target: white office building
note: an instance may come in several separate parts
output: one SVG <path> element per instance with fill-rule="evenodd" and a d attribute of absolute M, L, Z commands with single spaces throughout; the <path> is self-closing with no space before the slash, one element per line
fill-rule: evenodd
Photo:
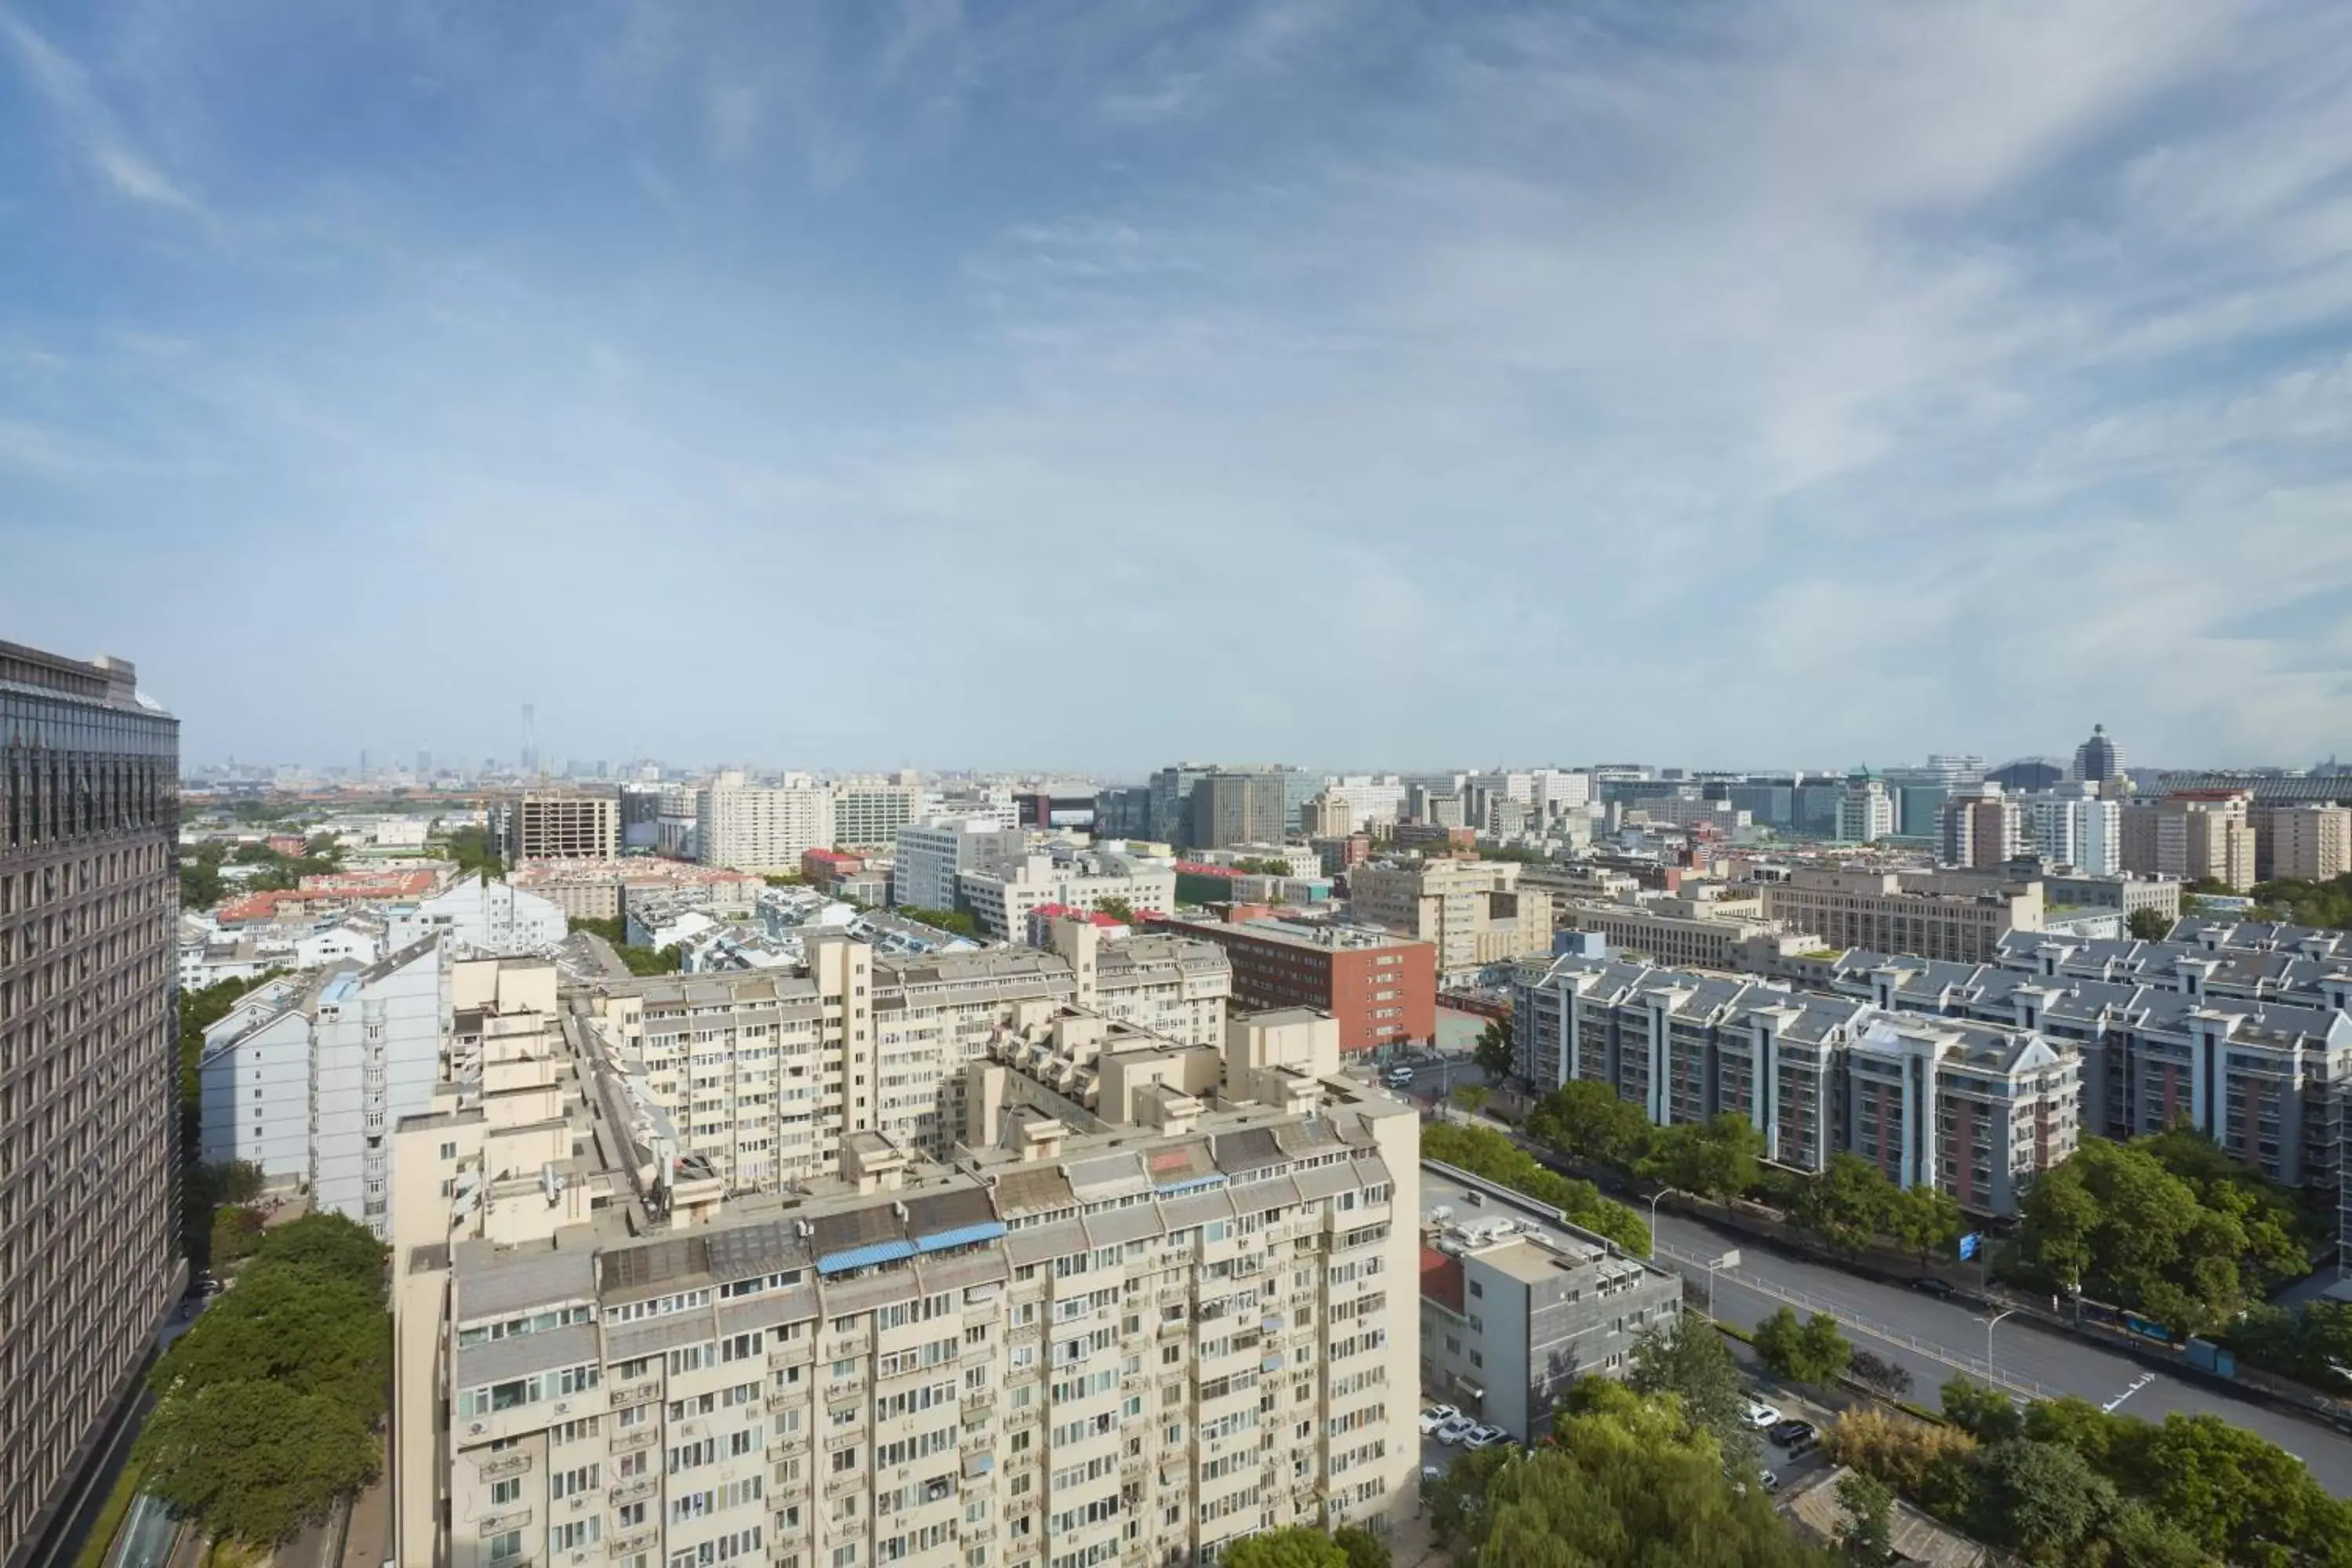
<path fill-rule="evenodd" d="M 2085 874 L 2113 877 L 2121 871 L 2121 806 L 2119 802 L 2093 795 L 2060 794 L 2022 797 L 2029 846 L 2046 864 L 2070 866 Z"/>
<path fill-rule="evenodd" d="M 569 929 L 565 914 L 556 903 L 502 881 L 486 881 L 478 876 L 460 880 L 443 892 L 404 908 L 396 907 L 387 911 L 387 948 L 397 952 L 431 934 L 444 936 L 457 956 L 516 955 L 541 951 L 564 940 Z"/>
<path fill-rule="evenodd" d="M 201 1149 L 205 1163 L 249 1160 L 272 1180 L 303 1185 L 315 1209 L 335 1212 L 368 1226 L 379 1237 L 389 1237 L 391 1128 L 399 1117 L 428 1109 L 447 1026 L 440 942 L 428 936 L 373 966 L 341 964 L 303 983 L 281 982 L 249 998 L 208 1031 L 199 1067 Z"/>
<path fill-rule="evenodd" d="M 956 907 L 959 877 L 967 872 L 1003 872 L 1026 855 L 1027 836 L 1018 828 L 1005 827 L 982 817 L 940 818 L 900 827 L 897 836 L 892 892 L 896 905 L 950 910 Z"/>
<path fill-rule="evenodd" d="M 832 839 L 824 847 L 836 844 L 862 847 L 892 845 L 900 828 L 921 819 L 925 811 L 923 788 L 917 783 L 868 778 L 853 778 L 841 781 L 834 787 Z"/>

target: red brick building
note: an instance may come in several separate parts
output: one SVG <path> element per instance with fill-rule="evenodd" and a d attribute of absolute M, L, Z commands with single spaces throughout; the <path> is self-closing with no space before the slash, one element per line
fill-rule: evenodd
<path fill-rule="evenodd" d="M 1233 1006 L 1238 1012 L 1305 1005 L 1328 1013 L 1339 1022 L 1342 1052 L 1407 1043 L 1426 1043 L 1434 1037 L 1436 1010 L 1435 949 L 1430 942 L 1378 931 L 1268 920 L 1233 923 L 1206 920 L 1159 919 L 1145 923 L 1175 934 L 1215 942 L 1225 948 L 1232 968 Z"/>

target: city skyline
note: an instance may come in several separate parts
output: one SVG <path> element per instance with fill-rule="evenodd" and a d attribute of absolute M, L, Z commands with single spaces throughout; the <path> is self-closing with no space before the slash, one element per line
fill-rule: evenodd
<path fill-rule="evenodd" d="M 2060 752 L 2097 719 L 2149 758 L 2302 763 L 2352 746 L 2352 531 L 2341 526 L 2352 409 L 2339 95 L 2352 21 L 2331 8 L 2207 4 L 1862 13 L 1796 0 L 1699 11 L 1287 3 L 1181 14 L 1138 5 L 968 17 L 954 5 L 356 15 L 265 5 L 194 27 L 169 7 L 0 10 L 0 201 L 26 213 L 0 337 L 0 626 L 38 647 L 135 658 L 200 754 L 349 756 L 392 735 L 450 756 L 510 754 L 519 705 L 535 702 L 543 749 L 902 762 L 1144 766 L 1175 732 L 1197 753 L 1422 761 L 1517 749 L 1741 759 L 1916 757 L 1961 737 L 1990 757 Z M 1072 740 L 1039 744 L 1041 694 Z"/>

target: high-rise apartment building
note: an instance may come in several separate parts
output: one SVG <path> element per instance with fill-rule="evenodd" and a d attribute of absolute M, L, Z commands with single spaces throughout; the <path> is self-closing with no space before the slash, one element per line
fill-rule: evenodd
<path fill-rule="evenodd" d="M 864 847 L 893 845 L 898 829 L 923 817 L 926 797 L 922 786 L 909 776 L 895 779 L 850 778 L 834 785 L 832 843 Z"/>
<path fill-rule="evenodd" d="M 269 1178 L 307 1186 L 313 1208 L 341 1214 L 389 1237 L 391 1131 L 400 1117 L 427 1109 L 449 1026 L 441 938 L 430 935 L 373 964 L 340 963 L 301 982 L 283 982 L 247 1000 L 207 1032 L 199 1067 L 202 1158 L 207 1163 L 250 1160 Z"/>
<path fill-rule="evenodd" d="M 2025 847 L 2025 813 L 2019 799 L 2002 795 L 1999 784 L 1982 784 L 1953 795 L 1943 803 L 1940 815 L 1940 858 L 1945 865 L 1968 868 L 1996 869 L 2016 858 Z"/>
<path fill-rule="evenodd" d="M 87 663 L 0 642 L 0 1560 L 13 1568 L 47 1555 L 90 1477 L 94 1452 L 108 1427 L 123 1417 L 153 1350 L 155 1330 L 184 1281 L 174 1227 L 180 1153 L 174 993 L 179 801 L 178 721 L 137 693 L 133 666 L 108 658 Z"/>
<path fill-rule="evenodd" d="M 1849 779 L 1836 803 L 1836 837 L 1841 842 L 1864 844 L 1893 836 L 1896 827 L 1895 803 L 1883 780 L 1865 774 L 1858 774 Z"/>
<path fill-rule="evenodd" d="M 2238 892 L 2252 889 L 2256 879 L 2256 834 L 2251 821 L 2251 795 L 2240 789 L 2179 790 L 2153 802 L 2132 801 L 2122 805 L 2120 814 L 2122 869 L 2142 875 L 2176 877 L 2190 881 L 2210 879 Z"/>
<path fill-rule="evenodd" d="M 451 1082 L 430 1112 L 402 1123 L 394 1264 L 398 1561 L 478 1568 L 509 1562 L 950 1568 L 1212 1562 L 1232 1539 L 1286 1524 L 1378 1523 L 1409 1507 L 1420 1463 L 1412 1321 L 1419 1121 L 1409 1106 L 1339 1078 L 1328 1021 L 1279 1015 L 1234 1024 L 1222 1049 L 1146 1041 L 1087 1058 L 1002 1047 L 971 1068 L 970 1115 L 949 1160 L 929 1160 L 869 1130 L 844 1136 L 836 1165 L 784 1194 L 732 1194 L 558 1021 L 515 1015 L 483 1037 L 477 1085 Z M 1072 1099 L 1077 1075 L 1099 1083 L 1102 1115 Z"/>
<path fill-rule="evenodd" d="M 774 786 L 751 785 L 740 773 L 729 772 L 697 794 L 698 858 L 704 865 L 765 873 L 795 873 L 806 850 L 834 847 L 836 831 L 833 792 L 804 775 L 788 775 L 782 784 Z"/>
<path fill-rule="evenodd" d="M 2095 724 L 2091 737 L 2076 748 L 2070 776 L 2075 781 L 2099 784 L 2120 779 L 2126 764 L 2124 751 L 2106 734 L 2103 724 Z"/>
<path fill-rule="evenodd" d="M 2068 866 L 2084 876 L 2113 877 L 2122 869 L 2122 806 L 2117 801 L 2089 794 L 2055 794 L 2023 796 L 2020 803 L 2024 814 L 2027 845 L 2048 867 Z"/>
<path fill-rule="evenodd" d="M 2342 805 L 2310 804 L 2255 809 L 2259 870 L 2273 879 L 2326 881 L 2352 870 L 2352 809 Z"/>
<path fill-rule="evenodd" d="M 622 840 L 621 805 L 617 792 L 565 787 L 525 789 L 495 807 L 494 833 L 509 866 L 541 860 L 581 860 L 608 862 L 618 858 Z"/>
<path fill-rule="evenodd" d="M 1185 845 L 1200 851 L 1245 843 L 1282 842 L 1296 828 L 1297 816 L 1288 798 L 1293 774 L 1286 769 L 1218 769 L 1209 773 L 1195 783 L 1190 800 Z"/>
<path fill-rule="evenodd" d="M 1350 911 L 1362 920 L 1434 944 L 1440 984 L 1474 979 L 1480 968 L 1549 950 L 1554 928 L 1550 894 L 1521 883 L 1521 867 L 1510 862 L 1425 860 L 1409 863 L 1370 863 L 1354 868 L 1349 876 Z"/>
<path fill-rule="evenodd" d="M 1230 958 L 1233 993 L 1237 1006 L 1253 1011 L 1306 1006 L 1331 1016 L 1339 1023 L 1340 1048 L 1346 1053 L 1435 1039 L 1435 950 L 1433 943 L 1348 926 L 1260 920 L 1234 923 L 1206 919 L 1169 919 L 1159 929 L 1218 944 Z"/>

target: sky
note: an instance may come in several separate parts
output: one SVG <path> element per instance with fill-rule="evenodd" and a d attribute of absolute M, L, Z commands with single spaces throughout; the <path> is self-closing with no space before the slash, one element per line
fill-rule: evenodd
<path fill-rule="evenodd" d="M 195 761 L 512 757 L 526 701 L 545 753 L 823 767 L 1032 765 L 1129 774 L 1184 756 L 1368 767 L 1640 759 L 1703 766 L 1896 764 L 1933 751 L 2063 754 L 2102 721 L 2139 763 L 2302 763 L 2352 749 L 2352 5 L 2164 0 L 1852 5 L 1842 0 L 1520 5 L 1350 0 L 495 5 L 253 0 L 0 1 L 0 639 L 134 659 Z"/>

